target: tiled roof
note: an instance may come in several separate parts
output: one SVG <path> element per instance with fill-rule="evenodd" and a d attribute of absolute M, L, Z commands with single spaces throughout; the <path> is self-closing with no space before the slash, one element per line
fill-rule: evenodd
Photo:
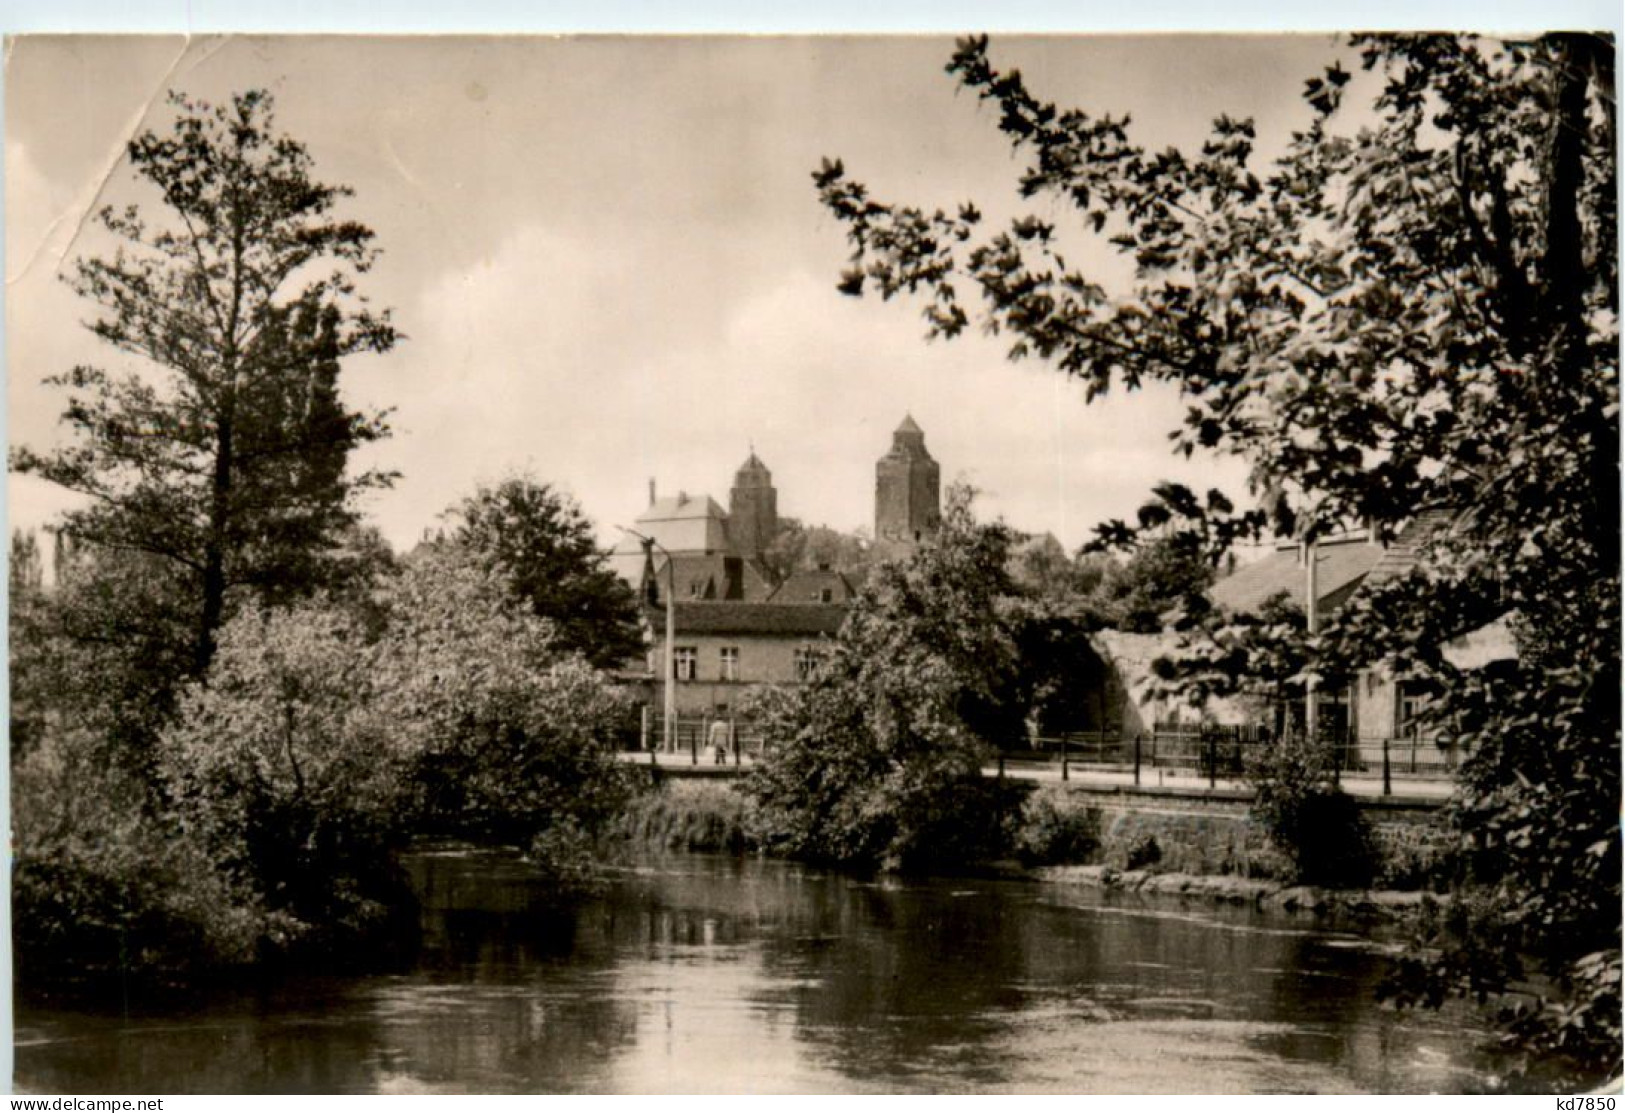
<path fill-rule="evenodd" d="M 1398 578 L 1408 573 L 1418 563 L 1421 548 L 1435 533 L 1447 527 L 1453 517 L 1449 511 L 1428 511 L 1415 518 L 1402 529 L 1368 577 L 1373 584 Z"/>
<path fill-rule="evenodd" d="M 1284 593 L 1299 607 L 1303 607 L 1307 589 L 1306 574 L 1297 547 L 1278 550 L 1259 560 L 1241 567 L 1211 588 L 1209 594 L 1215 605 L 1230 612 L 1249 613 L 1257 610 L 1272 597 Z M 1318 605 L 1322 611 L 1341 602 L 1348 592 L 1368 575 L 1385 554 L 1382 546 L 1364 540 L 1323 542 L 1317 546 L 1317 581 Z"/>
<path fill-rule="evenodd" d="M 706 554 L 678 554 L 670 557 L 675 581 L 675 597 L 678 602 L 702 600 L 758 602 L 766 599 L 773 589 L 761 568 L 753 561 L 720 553 Z M 657 555 L 654 577 L 657 592 L 662 599 L 669 583 L 666 559 Z"/>
<path fill-rule="evenodd" d="M 822 601 L 824 591 L 829 590 L 831 602 L 841 603 L 848 602 L 856 596 L 857 590 L 850 580 L 842 573 L 827 568 L 795 572 L 768 596 L 768 601 L 783 603 L 810 603 Z"/>
<path fill-rule="evenodd" d="M 674 619 L 678 634 L 769 634 L 810 637 L 837 634 L 850 608 L 840 604 L 716 602 L 680 602 L 676 603 Z M 651 627 L 658 634 L 664 631 L 664 610 L 650 607 L 647 617 Z"/>

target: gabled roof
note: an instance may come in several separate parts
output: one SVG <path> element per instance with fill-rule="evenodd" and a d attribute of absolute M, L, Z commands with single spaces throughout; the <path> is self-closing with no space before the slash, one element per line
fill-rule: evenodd
<path fill-rule="evenodd" d="M 1250 613 L 1258 610 L 1270 598 L 1285 593 L 1300 609 L 1304 607 L 1307 590 L 1307 577 L 1298 546 L 1280 549 L 1257 561 L 1240 567 L 1232 574 L 1213 585 L 1208 594 L 1216 606 L 1235 613 Z M 1322 613 L 1341 604 L 1385 555 L 1382 546 L 1363 539 L 1323 541 L 1317 547 L 1317 604 Z"/>
<path fill-rule="evenodd" d="M 704 634 L 772 635 L 812 637 L 836 635 L 850 608 L 840 604 L 749 603 L 736 601 L 694 602 L 678 601 L 674 609 L 674 620 L 678 636 Z M 650 626 L 659 635 L 664 629 L 664 609 L 648 608 L 647 615 Z"/>
<path fill-rule="evenodd" d="M 857 594 L 857 587 L 841 572 L 825 568 L 794 572 L 767 597 L 769 602 L 784 603 L 817 603 L 823 601 L 823 593 L 827 590 L 830 594 L 830 601 L 837 603 L 850 602 Z"/>
<path fill-rule="evenodd" d="M 758 602 L 766 599 L 772 590 L 766 574 L 755 561 L 722 553 L 698 554 L 673 554 L 670 559 L 671 574 L 669 579 L 666 558 L 657 552 L 653 574 L 654 586 L 662 603 L 669 583 L 675 583 L 675 598 L 677 602 L 701 600 Z"/>

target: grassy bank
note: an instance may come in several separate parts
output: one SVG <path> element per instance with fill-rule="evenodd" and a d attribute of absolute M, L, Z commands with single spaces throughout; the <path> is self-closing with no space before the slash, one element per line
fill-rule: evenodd
<path fill-rule="evenodd" d="M 637 795 L 613 821 L 608 832 L 610 837 L 657 849 L 736 852 L 757 848 L 757 843 L 748 825 L 749 803 L 745 797 L 726 784 L 691 780 L 672 780 Z"/>
<path fill-rule="evenodd" d="M 1041 877 L 1116 885 L 1125 876 L 1134 889 L 1147 877 L 1183 878 L 1166 884 L 1191 893 L 1223 890 L 1232 899 L 1251 899 L 1254 894 L 1287 892 L 1302 887 L 1290 860 L 1274 846 L 1262 826 L 1244 813 L 1183 811 L 1167 807 L 1100 806 L 1099 800 L 1061 786 L 1040 786 L 1006 820 L 1007 846 L 1003 855 L 1031 868 L 1061 867 Z M 673 779 L 636 796 L 610 827 L 611 838 L 654 849 L 735 852 L 759 849 L 750 800 L 730 783 Z M 1370 885 L 1377 890 L 1427 890 L 1439 887 L 1439 833 L 1422 827 L 1376 828 L 1370 846 L 1375 855 Z M 1191 879 L 1248 883 L 1232 889 Z M 1067 867 L 1086 870 L 1068 877 Z"/>

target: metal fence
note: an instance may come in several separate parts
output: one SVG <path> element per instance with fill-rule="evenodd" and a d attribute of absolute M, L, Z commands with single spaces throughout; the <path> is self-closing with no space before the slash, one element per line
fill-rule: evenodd
<path fill-rule="evenodd" d="M 663 719 L 656 715 L 648 724 L 632 723 L 617 731 L 617 748 L 623 752 L 687 755 L 693 764 L 717 764 L 717 756 L 711 740 L 713 723 L 720 721 L 712 717 L 678 716 L 674 721 L 670 739 L 666 739 Z M 736 765 L 759 759 L 766 746 L 765 736 L 756 724 L 741 720 L 722 720 L 730 723 L 729 739 L 722 762 Z"/>
<path fill-rule="evenodd" d="M 1103 731 L 1042 737 L 1020 749 L 1006 749 L 1006 760 L 1060 764 L 1063 773 L 1071 767 L 1112 771 L 1133 770 L 1137 783 L 1145 770 L 1191 773 L 1208 778 L 1210 784 L 1239 778 L 1275 743 L 1268 733 L 1256 727 L 1210 727 L 1196 728 L 1163 728 L 1125 738 Z M 1347 774 L 1382 779 L 1387 794 L 1394 780 L 1410 779 L 1442 781 L 1452 779 L 1465 754 L 1455 743 L 1416 738 L 1377 737 L 1372 738 L 1326 737 L 1322 742 L 1335 779 Z"/>
<path fill-rule="evenodd" d="M 1076 732 L 1024 739 L 999 749 L 999 764 L 1041 765 L 1068 776 L 1071 770 L 1132 773 L 1136 784 L 1148 773 L 1165 772 L 1205 777 L 1211 786 L 1239 780 L 1274 742 L 1268 732 L 1258 727 L 1165 727 L 1125 737 L 1112 730 Z M 1419 738 L 1326 738 L 1322 741 L 1335 778 L 1347 775 L 1382 781 L 1384 794 L 1391 793 L 1394 781 L 1417 780 L 1445 781 L 1452 779 L 1465 754 L 1454 744 Z M 664 722 L 656 715 L 647 724 L 632 723 L 617 733 L 617 748 L 623 751 L 687 756 L 692 764 L 718 764 L 711 733 L 714 717 L 678 716 L 670 740 L 664 737 Z M 739 765 L 759 760 L 769 743 L 757 723 L 735 719 L 730 721 L 730 740 L 722 759 L 725 764 Z"/>

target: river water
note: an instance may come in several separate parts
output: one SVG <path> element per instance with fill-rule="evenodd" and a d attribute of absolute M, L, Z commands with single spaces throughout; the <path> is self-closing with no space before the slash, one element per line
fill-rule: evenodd
<path fill-rule="evenodd" d="M 416 853 L 406 862 L 422 899 L 421 945 L 411 963 L 389 974 L 291 979 L 268 991 L 229 993 L 158 1015 L 18 1009 L 15 1068 L 20 1086 L 42 1092 L 987 1092 L 1172 1093 L 1481 1091 L 1495 1066 L 1477 1051 L 1489 1034 L 1467 1010 L 1401 1015 L 1375 1003 L 1384 944 L 1288 916 L 1017 881 L 866 881 L 774 861 L 688 854 L 617 868 L 606 892 L 560 908 L 521 861 L 487 852 Z"/>

